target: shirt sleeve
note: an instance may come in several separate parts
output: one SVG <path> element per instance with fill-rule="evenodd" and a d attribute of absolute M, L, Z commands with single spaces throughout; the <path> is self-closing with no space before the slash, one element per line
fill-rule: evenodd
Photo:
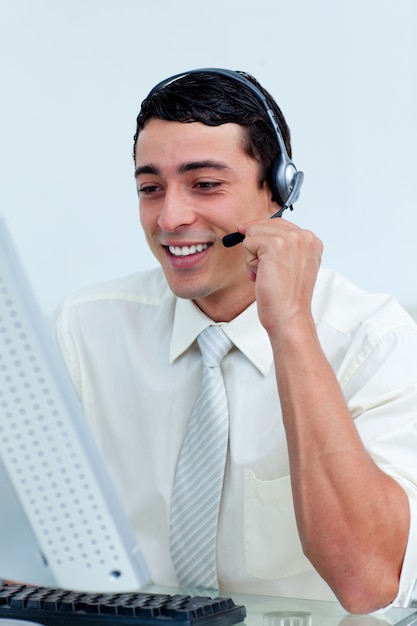
<path fill-rule="evenodd" d="M 395 601 L 395 606 L 405 604 L 410 587 L 417 576 L 417 329 L 411 325 L 392 329 L 381 335 L 368 328 L 362 329 L 347 353 L 338 375 L 346 381 L 342 389 L 361 438 L 370 455 L 379 467 L 399 483 L 407 494 L 409 500 L 411 519 L 408 542 L 401 577 L 398 595 Z"/>

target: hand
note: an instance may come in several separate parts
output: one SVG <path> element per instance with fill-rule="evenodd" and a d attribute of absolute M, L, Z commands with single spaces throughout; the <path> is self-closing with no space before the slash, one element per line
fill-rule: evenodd
<path fill-rule="evenodd" d="M 252 280 L 256 281 L 256 296 L 260 320 L 263 325 L 270 334 L 297 320 L 303 321 L 307 315 L 311 320 L 311 300 L 320 265 L 323 248 L 322 242 L 310 231 L 302 229 L 287 220 L 282 218 L 249 223 L 238 229 L 245 234 L 243 245 L 246 264 Z"/>

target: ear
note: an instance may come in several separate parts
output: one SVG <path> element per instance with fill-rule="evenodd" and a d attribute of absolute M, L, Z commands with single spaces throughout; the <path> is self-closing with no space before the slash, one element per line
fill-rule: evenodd
<path fill-rule="evenodd" d="M 272 191 L 270 186 L 268 182 L 265 182 L 266 194 L 267 192 L 268 212 L 270 216 L 271 216 L 277 212 L 281 207 L 279 203 L 274 199 Z"/>

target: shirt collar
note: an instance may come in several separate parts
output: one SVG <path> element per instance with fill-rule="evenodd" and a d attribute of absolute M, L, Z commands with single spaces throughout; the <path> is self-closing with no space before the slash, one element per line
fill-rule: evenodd
<path fill-rule="evenodd" d="M 267 333 L 260 323 L 257 312 L 256 301 L 230 322 L 217 324 L 222 327 L 226 334 L 233 343 L 253 364 L 265 377 L 271 369 L 273 359 L 272 349 Z M 191 300 L 176 298 L 173 328 L 170 349 L 169 362 L 171 363 L 187 350 L 201 332 L 207 327 L 216 323 L 206 316 Z"/>

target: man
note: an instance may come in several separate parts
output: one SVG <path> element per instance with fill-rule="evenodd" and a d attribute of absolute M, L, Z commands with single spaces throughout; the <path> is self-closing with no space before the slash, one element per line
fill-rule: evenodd
<path fill-rule="evenodd" d="M 175 77 L 158 86 L 143 103 L 137 122 L 134 153 L 141 223 L 160 268 L 83 291 L 66 302 L 58 328 L 59 343 L 87 413 L 108 462 L 156 583 L 176 585 L 181 580 L 172 550 L 173 523 L 177 477 L 202 378 L 202 358 L 197 338 L 208 325 L 221 328 L 232 346 L 221 363 L 228 404 L 228 442 L 216 536 L 216 576 L 222 592 L 235 591 L 315 598 L 337 598 L 351 612 L 369 612 L 402 600 L 417 575 L 417 427 L 417 328 L 391 297 L 366 294 L 333 272 L 319 269 L 323 245 L 316 236 L 284 219 L 270 219 L 286 201 L 275 191 L 274 166 L 283 151 L 292 157 L 288 127 L 274 100 L 253 78 L 225 71 L 201 70 Z M 238 230 L 244 240 L 240 245 L 225 247 L 223 237 Z M 209 511 L 212 497 L 203 496 Z M 185 524 L 185 514 L 179 513 L 179 522 Z"/>

